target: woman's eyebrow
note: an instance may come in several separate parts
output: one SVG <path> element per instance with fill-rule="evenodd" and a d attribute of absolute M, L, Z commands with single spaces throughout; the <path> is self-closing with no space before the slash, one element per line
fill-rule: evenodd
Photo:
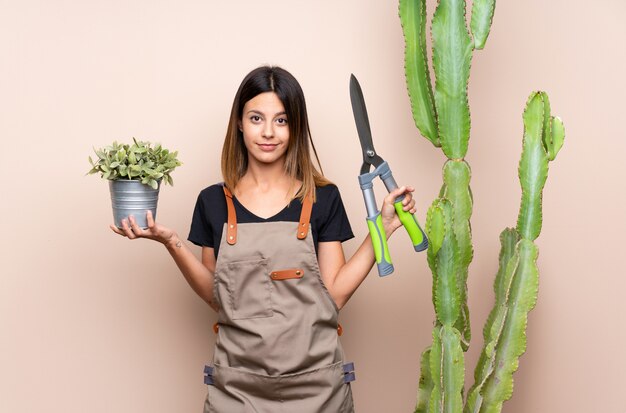
<path fill-rule="evenodd" d="M 264 113 L 260 111 L 253 109 L 252 109 L 248 111 L 247 114 L 254 113 L 264 116 Z M 282 111 L 275 114 L 274 117 L 286 114 L 286 111 Z"/>

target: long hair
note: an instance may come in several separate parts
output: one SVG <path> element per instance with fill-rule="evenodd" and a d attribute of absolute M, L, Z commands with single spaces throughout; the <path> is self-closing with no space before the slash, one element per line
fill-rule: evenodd
<path fill-rule="evenodd" d="M 288 71 L 276 66 L 261 66 L 250 72 L 243 80 L 235 96 L 232 107 L 227 131 L 222 151 L 221 166 L 223 178 L 226 186 L 232 191 L 246 172 L 248 165 L 248 154 L 243 139 L 243 133 L 239 130 L 238 123 L 242 118 L 244 104 L 263 92 L 275 92 L 285 108 L 289 130 L 289 139 L 286 153 L 285 172 L 293 181 L 298 180 L 302 181 L 302 186 L 294 197 L 302 200 L 309 193 L 315 202 L 315 187 L 331 184 L 323 175 L 320 162 L 314 145 L 311 136 L 303 91 L 298 82 Z M 319 170 L 315 166 L 311 158 L 311 149 L 315 157 Z"/>

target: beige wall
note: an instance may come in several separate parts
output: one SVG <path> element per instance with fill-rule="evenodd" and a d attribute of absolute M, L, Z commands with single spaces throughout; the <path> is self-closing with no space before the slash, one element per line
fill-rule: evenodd
<path fill-rule="evenodd" d="M 0 137 L 6 145 L 0 164 L 2 178 L 0 312 L 0 412 L 200 412 L 205 392 L 201 370 L 212 354 L 214 314 L 190 290 L 162 245 L 146 241 L 126 241 L 108 230 L 111 215 L 107 184 L 96 177 L 84 177 L 92 147 L 135 137 L 154 140 L 179 150 L 184 166 L 174 173 L 175 185 L 162 191 L 158 220 L 186 236 L 196 195 L 202 188 L 219 180 L 219 155 L 230 103 L 244 74 L 263 62 L 282 65 L 299 79 L 306 94 L 314 137 L 326 174 L 339 185 L 357 239 L 344 244 L 350 256 L 366 233 L 365 212 L 357 182 L 360 153 L 349 101 L 348 78 L 353 71 L 363 84 L 377 149 L 389 161 L 399 182 L 415 185 L 420 222 L 441 183 L 442 154 L 417 134 L 411 115 L 403 75 L 403 40 L 395 1 L 119 1 L 0 1 Z M 550 94 L 553 109 L 565 122 L 568 138 L 556 162 L 552 163 L 544 197 L 544 228 L 539 240 L 540 293 L 537 307 L 530 315 L 527 353 L 521 358 L 513 399 L 505 405 L 505 412 L 625 412 L 622 389 L 626 384 L 624 273 L 625 190 L 622 160 L 626 146 L 622 129 L 626 51 L 626 4 L 621 0 L 596 1 L 499 1 L 487 49 L 474 55 L 471 80 L 472 138 L 467 158 L 473 169 L 475 259 L 470 268 L 469 295 L 474 337 L 467 359 L 468 387 L 482 343 L 481 329 L 493 299 L 492 284 L 497 265 L 499 231 L 515 223 L 520 193 L 516 174 L 522 135 L 521 113 L 530 91 L 541 88 Z M 353 387 L 359 413 L 412 412 L 417 387 L 419 354 L 429 344 L 433 316 L 430 275 L 423 254 L 412 253 L 407 235 L 399 231 L 390 242 L 397 273 L 382 280 L 373 272 L 341 314 L 347 357 L 356 362 L 358 379 Z"/>

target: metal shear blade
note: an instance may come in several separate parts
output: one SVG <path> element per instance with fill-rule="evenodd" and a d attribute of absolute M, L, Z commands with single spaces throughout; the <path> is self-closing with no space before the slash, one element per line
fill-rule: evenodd
<path fill-rule="evenodd" d="M 355 76 L 351 73 L 350 84 L 350 98 L 358 134 L 363 154 L 363 162 L 360 173 L 363 174 L 369 172 L 372 165 L 376 167 L 385 162 L 376 152 L 373 145 L 371 131 L 366 107 L 361 87 Z"/>

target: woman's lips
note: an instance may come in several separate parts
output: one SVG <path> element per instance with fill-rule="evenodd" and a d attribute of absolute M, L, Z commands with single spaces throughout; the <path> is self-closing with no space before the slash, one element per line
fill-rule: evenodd
<path fill-rule="evenodd" d="M 262 151 L 269 152 L 273 151 L 277 146 L 276 144 L 258 144 L 259 147 Z"/>

